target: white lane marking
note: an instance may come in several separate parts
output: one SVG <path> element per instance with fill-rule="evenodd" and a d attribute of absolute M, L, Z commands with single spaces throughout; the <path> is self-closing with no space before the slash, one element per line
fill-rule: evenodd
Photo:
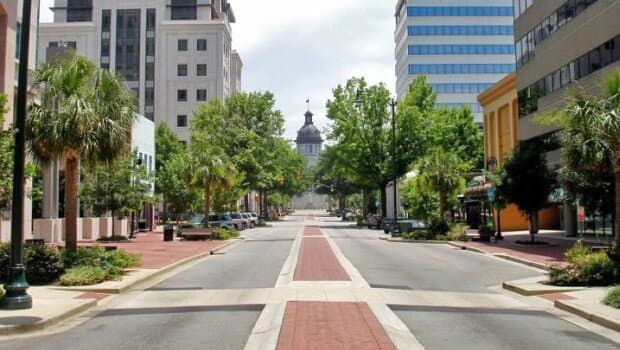
<path fill-rule="evenodd" d="M 292 281 L 297 263 L 300 250 L 301 246 L 301 242 L 303 237 L 303 229 L 304 227 L 303 224 L 296 236 L 288 256 L 281 270 L 275 285 L 276 288 L 288 286 Z"/>
<path fill-rule="evenodd" d="M 284 316 L 286 305 L 286 303 L 280 303 L 278 304 L 266 304 L 253 328 L 244 348 L 244 350 L 275 350 Z"/>

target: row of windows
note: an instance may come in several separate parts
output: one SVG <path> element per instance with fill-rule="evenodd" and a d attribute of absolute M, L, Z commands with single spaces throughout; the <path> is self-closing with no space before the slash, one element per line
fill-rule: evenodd
<path fill-rule="evenodd" d="M 409 55 L 491 55 L 514 54 L 514 45 L 409 45 L 408 50 Z"/>
<path fill-rule="evenodd" d="M 177 101 L 180 102 L 187 102 L 188 100 L 188 96 L 187 89 L 178 89 L 177 92 Z M 196 92 L 196 101 L 198 101 L 203 102 L 207 100 L 207 90 L 205 89 L 197 89 Z"/>
<path fill-rule="evenodd" d="M 453 6 L 412 6 L 407 8 L 407 15 L 410 17 L 444 16 L 513 16 L 513 7 L 484 6 L 461 6 L 457 7 Z"/>
<path fill-rule="evenodd" d="M 199 51 L 206 51 L 207 49 L 207 39 L 197 39 L 196 42 L 196 50 Z M 180 51 L 188 51 L 188 40 L 186 39 L 179 39 L 177 45 L 177 50 Z"/>
<path fill-rule="evenodd" d="M 436 106 L 440 108 L 443 107 L 451 109 L 453 109 L 465 107 L 469 107 L 470 110 L 474 113 L 482 113 L 483 111 L 482 107 L 477 103 L 437 103 Z"/>
<path fill-rule="evenodd" d="M 515 64 L 409 64 L 409 75 L 428 74 L 481 74 L 504 73 L 509 73 L 513 72 L 515 68 Z"/>
<path fill-rule="evenodd" d="M 137 156 L 139 160 L 143 163 L 140 164 L 145 167 L 147 169 L 149 173 L 153 171 L 154 170 L 153 163 L 153 156 L 145 153 L 139 152 Z"/>
<path fill-rule="evenodd" d="M 178 64 L 177 67 L 177 76 L 182 77 L 184 77 L 188 75 L 188 65 L 186 64 Z M 207 65 L 205 64 L 197 64 L 196 67 L 196 75 L 199 76 L 206 76 L 207 74 Z"/>
<path fill-rule="evenodd" d="M 513 0 L 515 19 L 519 17 L 522 14 L 533 4 L 534 0 Z"/>
<path fill-rule="evenodd" d="M 430 85 L 436 93 L 480 93 L 485 91 L 490 88 L 494 84 L 490 83 L 437 83 L 435 84 L 430 84 Z"/>
<path fill-rule="evenodd" d="M 520 39 L 516 41 L 515 48 L 517 59 L 517 67 L 521 67 L 535 57 L 535 47 L 543 41 L 547 39 L 550 35 L 561 28 L 567 23 L 577 16 L 598 0 L 568 0 L 553 13 L 537 25 Z"/>
<path fill-rule="evenodd" d="M 408 26 L 408 35 L 411 36 L 446 35 L 513 35 L 513 26 L 509 25 L 431 25 L 427 26 Z"/>
<path fill-rule="evenodd" d="M 594 49 L 559 69 L 518 92 L 519 112 L 519 117 L 524 117 L 538 110 L 538 100 L 543 97 L 568 85 L 573 81 L 581 79 L 598 70 L 615 62 L 620 61 L 620 36 L 617 37 Z"/>

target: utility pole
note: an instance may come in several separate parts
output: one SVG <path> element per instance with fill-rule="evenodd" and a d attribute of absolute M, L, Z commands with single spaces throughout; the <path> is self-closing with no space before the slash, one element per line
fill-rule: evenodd
<path fill-rule="evenodd" d="M 396 133 L 395 110 L 396 102 L 393 98 L 390 102 L 391 109 L 392 123 L 392 161 L 393 171 L 392 175 L 393 181 L 393 206 L 394 224 L 393 233 L 399 234 L 398 218 L 397 216 L 398 212 L 397 203 L 397 170 L 396 137 Z"/>
<path fill-rule="evenodd" d="M 11 234 L 11 265 L 9 281 L 4 287 L 6 294 L 2 302 L 2 308 L 14 310 L 32 308 L 32 298 L 26 291 L 29 286 L 25 277 L 25 268 L 23 264 L 24 213 L 24 203 L 25 181 L 24 177 L 25 157 L 25 133 L 27 98 L 28 70 L 29 60 L 31 16 L 32 4 L 31 0 L 23 0 L 23 6 L 20 39 L 19 71 L 17 92 L 16 111 L 14 124 L 15 130 L 14 162 L 13 179 Z"/>

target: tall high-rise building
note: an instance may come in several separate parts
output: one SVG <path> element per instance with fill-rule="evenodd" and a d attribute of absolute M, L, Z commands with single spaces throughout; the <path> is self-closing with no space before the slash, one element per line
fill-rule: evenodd
<path fill-rule="evenodd" d="M 516 76 L 519 110 L 518 136 L 520 141 L 529 142 L 537 142 L 546 148 L 548 162 L 552 165 L 561 162 L 560 146 L 555 137 L 558 128 L 550 125 L 542 125 L 535 121 L 535 116 L 562 108 L 567 97 L 573 90 L 588 93 L 601 93 L 601 83 L 612 71 L 617 70 L 620 66 L 620 0 L 517 0 L 515 4 L 515 36 L 517 64 Z"/>
<path fill-rule="evenodd" d="M 239 55 L 232 50 L 232 38 L 231 23 L 235 22 L 234 12 L 228 0 L 56 0 L 54 8 L 54 22 L 42 24 L 40 30 L 39 56 L 42 61 L 50 58 L 67 48 L 71 48 L 95 62 L 102 68 L 117 72 L 126 80 L 126 85 L 136 92 L 139 102 L 139 113 L 156 122 L 165 122 L 186 142 L 189 138 L 189 128 L 192 114 L 198 104 L 216 98 L 221 100 L 240 89 L 242 63 Z"/>
<path fill-rule="evenodd" d="M 396 21 L 395 39 L 396 73 L 396 92 L 399 99 L 404 98 L 410 84 L 417 76 L 425 75 L 429 84 L 433 87 L 438 96 L 438 105 L 449 107 L 470 106 L 477 122 L 482 123 L 482 111 L 476 96 L 490 87 L 515 69 L 515 63 L 513 29 L 513 0 L 398 0 L 395 13 Z"/>

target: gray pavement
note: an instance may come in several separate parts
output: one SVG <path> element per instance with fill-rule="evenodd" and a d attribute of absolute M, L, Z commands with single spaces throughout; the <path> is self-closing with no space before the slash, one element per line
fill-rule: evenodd
<path fill-rule="evenodd" d="M 434 291 L 449 291 L 467 293 L 479 292 L 494 293 L 492 288 L 509 279 L 536 276 L 539 272 L 531 268 L 443 245 L 410 243 L 392 243 L 370 238 L 382 235 L 379 231 L 343 229 L 331 229 L 330 234 L 348 259 L 352 262 L 371 286 L 381 288 L 406 289 Z M 618 349 L 617 345 L 607 339 L 592 333 L 544 311 L 519 308 L 510 309 L 409 305 L 390 305 L 391 309 L 397 314 L 424 347 L 430 350 L 455 349 Z"/>

